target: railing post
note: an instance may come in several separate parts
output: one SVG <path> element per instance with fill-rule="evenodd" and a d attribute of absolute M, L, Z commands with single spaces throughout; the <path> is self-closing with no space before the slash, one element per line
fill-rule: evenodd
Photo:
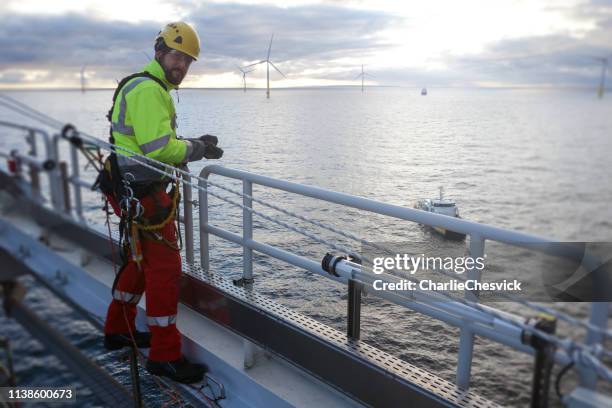
<path fill-rule="evenodd" d="M 469 322 L 464 321 L 460 330 L 460 341 L 458 355 L 458 360 L 456 378 L 457 387 L 468 390 L 470 381 L 474 342 L 474 334 L 471 328 L 469 328 Z M 480 257 L 484 257 L 484 240 L 479 235 L 474 234 L 470 235 L 469 251 L 470 257 L 474 259 Z M 481 271 L 473 267 L 467 270 L 467 279 L 474 280 L 480 280 L 481 276 Z M 465 295 L 466 299 L 473 302 L 478 302 L 478 293 L 466 290 Z"/>
<path fill-rule="evenodd" d="M 607 329 L 609 306 L 609 302 L 592 302 L 590 310 L 589 323 L 592 325 L 604 330 Z M 588 389 L 595 390 L 597 383 L 597 374 L 590 368 L 579 366 L 578 369 L 580 386 Z M 603 342 L 603 334 L 592 329 L 588 329 L 584 344 L 592 346 Z"/>
<path fill-rule="evenodd" d="M 252 207 L 252 183 L 247 180 L 243 180 L 243 242 L 245 243 L 253 239 L 252 212 L 247 209 Z M 253 250 L 245 245 L 243 245 L 243 287 L 247 290 L 252 290 L 253 286 Z M 255 364 L 255 356 L 256 348 L 254 344 L 245 339 L 243 340 L 244 360 L 244 368 L 252 368 Z"/>
<path fill-rule="evenodd" d="M 72 174 L 70 178 L 71 183 L 74 189 L 75 202 L 75 206 L 78 217 L 82 220 L 84 218 L 83 213 L 82 200 L 80 180 L 79 157 L 77 147 L 72 143 L 70 143 L 71 160 Z"/>
<path fill-rule="evenodd" d="M 58 163 L 60 170 L 62 190 L 63 190 L 64 211 L 68 214 L 72 213 L 71 212 L 70 187 L 69 189 L 69 178 L 66 161 L 61 161 L 63 162 Z"/>
<path fill-rule="evenodd" d="M 252 183 L 247 180 L 243 180 L 243 205 L 245 208 L 243 208 L 243 243 L 252 240 L 253 236 L 252 213 L 247 208 L 252 208 Z M 248 289 L 252 289 L 253 279 L 253 250 L 245 245 L 243 247 L 243 271 L 244 287 Z"/>
<path fill-rule="evenodd" d="M 59 148 L 58 143 L 61 137 L 59 134 L 55 134 L 52 138 L 51 144 L 50 157 L 46 158 L 53 160 L 56 164 L 55 168 L 49 172 L 51 193 L 54 208 L 59 211 L 63 211 L 65 207 L 64 201 L 63 188 L 61 181 L 61 175 L 59 167 Z"/>
<path fill-rule="evenodd" d="M 30 178 L 32 190 L 34 193 L 40 195 L 40 181 L 39 172 L 35 165 L 29 165 L 30 173 Z M 26 139 L 30 147 L 29 155 L 37 158 L 37 149 L 35 137 L 35 133 L 32 129 L 28 130 L 28 135 Z"/>
<path fill-rule="evenodd" d="M 208 220 L 208 205 L 207 184 L 205 179 L 199 179 L 198 185 L 204 189 L 199 189 L 199 193 L 200 237 L 200 259 L 201 267 L 205 272 L 209 272 L 209 243 Z M 205 178 L 209 177 L 206 174 Z"/>
<path fill-rule="evenodd" d="M 184 174 L 182 177 L 184 181 L 183 186 L 183 193 L 184 201 L 183 199 L 184 217 L 185 245 L 186 261 L 190 264 L 194 264 L 194 251 L 193 228 L 193 207 L 192 194 L 191 177 Z"/>
<path fill-rule="evenodd" d="M 358 340 L 360 337 L 361 294 L 364 285 L 350 278 L 348 281 L 348 308 L 347 331 L 347 335 L 351 338 Z"/>

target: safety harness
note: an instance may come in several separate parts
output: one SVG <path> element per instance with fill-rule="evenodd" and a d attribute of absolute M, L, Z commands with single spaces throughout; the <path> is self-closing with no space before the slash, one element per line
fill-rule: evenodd
<path fill-rule="evenodd" d="M 106 196 L 114 197 L 120 208 L 119 235 L 122 261 L 123 265 L 120 272 L 131 257 L 140 270 L 143 258 L 142 251 L 141 238 L 148 239 L 163 243 L 174 250 L 180 251 L 182 240 L 177 229 L 177 240 L 173 242 L 165 239 L 159 231 L 178 217 L 178 204 L 180 200 L 179 185 L 178 178 L 170 192 L 171 200 L 171 206 L 165 210 L 160 204 L 155 212 L 156 216 L 148 218 L 143 217 L 144 209 L 140 203 L 140 199 L 152 193 L 165 190 L 168 183 L 163 182 L 132 185 L 129 179 L 130 173 L 122 175 L 118 163 L 116 151 L 113 147 L 111 152 L 102 165 L 95 183 L 93 189 L 99 188 Z M 122 88 L 133 78 L 145 77 L 154 81 L 167 91 L 165 84 L 159 79 L 148 72 L 144 71 L 127 76 L 120 81 L 113 95 L 112 104 L 107 116 L 108 121 L 112 124 L 112 114 L 118 96 Z M 114 145 L 112 125 L 109 131 L 109 142 Z M 105 207 L 108 217 L 111 212 L 106 198 Z M 118 281 L 118 274 L 114 283 Z"/>

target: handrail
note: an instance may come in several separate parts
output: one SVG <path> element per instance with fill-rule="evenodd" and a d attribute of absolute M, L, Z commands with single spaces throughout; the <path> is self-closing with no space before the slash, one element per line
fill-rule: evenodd
<path fill-rule="evenodd" d="M 255 250 L 307 270 L 338 280 L 324 271 L 319 264 L 311 260 L 254 240 L 252 236 L 252 213 L 246 209 L 252 207 L 252 185 L 256 184 L 304 196 L 425 225 L 441 227 L 469 235 L 470 239 L 469 245 L 470 255 L 474 258 L 483 256 L 485 241 L 490 240 L 535 250 L 557 256 L 574 258 L 580 254 L 575 246 L 558 243 L 550 239 L 470 221 L 384 203 L 365 198 L 300 184 L 216 165 L 207 165 L 200 173 L 199 189 L 200 221 L 200 249 L 201 265 L 204 270 L 209 271 L 209 233 L 243 246 L 243 279 L 250 280 L 252 276 L 252 251 Z M 469 385 L 475 334 L 482 335 L 521 351 L 534 352 L 531 348 L 522 343 L 522 330 L 495 319 L 489 322 L 490 326 L 478 319 L 483 317 L 478 310 L 459 303 L 447 304 L 443 302 L 417 302 L 413 299 L 383 291 L 377 291 L 375 295 L 457 326 L 461 328 L 456 381 L 459 387 L 467 389 Z M 209 224 L 206 182 L 211 173 L 243 181 L 243 232 L 242 236 Z M 605 329 L 609 304 L 591 307 L 590 323 L 595 327 Z M 582 383 L 591 388 L 595 387 L 592 370 L 584 369 L 580 371 Z M 602 336 L 589 329 L 587 336 L 589 344 L 601 343 Z M 567 362 L 572 358 L 563 352 L 557 351 L 556 356 L 557 362 Z M 474 269 L 466 271 L 468 279 L 480 280 L 480 272 Z M 466 291 L 466 299 L 477 303 L 479 298 L 470 291 Z M 351 280 L 345 277 L 341 281 Z M 250 357 L 245 355 L 245 361 Z"/>
<path fill-rule="evenodd" d="M 215 174 L 239 180 L 246 180 L 252 183 L 333 203 L 421 224 L 433 227 L 440 227 L 469 235 L 476 235 L 481 239 L 490 240 L 530 249 L 537 249 L 543 252 L 558 256 L 578 255 L 575 246 L 558 244 L 552 239 L 524 233 L 458 218 L 445 216 L 425 211 L 380 202 L 375 200 L 307 185 L 277 179 L 244 171 L 213 164 L 207 166 L 201 171 L 200 176 L 207 179 L 210 174 Z M 549 247 L 543 246 L 532 247 L 533 244 L 556 244 Z"/>
<path fill-rule="evenodd" d="M 216 165 L 211 165 L 204 168 L 199 176 L 201 253 L 202 267 L 208 271 L 208 234 L 213 234 L 243 246 L 243 286 L 248 289 L 252 287 L 252 252 L 256 250 L 302 268 L 330 277 L 317 262 L 253 240 L 252 209 L 252 185 L 257 184 L 296 194 L 421 224 L 441 227 L 469 235 L 470 254 L 473 258 L 484 256 L 484 247 L 486 239 L 536 250 L 554 255 L 575 257 L 575 247 L 562 245 L 546 238 L 469 221 L 379 202 L 365 198 L 281 180 Z M 494 315 L 489 316 L 480 308 L 474 308 L 464 303 L 444 303 L 432 301 L 424 302 L 428 296 L 417 299 L 383 291 L 378 296 L 461 328 L 457 370 L 457 386 L 468 389 L 475 335 L 481 335 L 524 352 L 533 352 L 530 346 L 524 344 L 522 340 L 523 331 L 519 325 L 510 324 L 513 316 L 499 318 Z M 207 179 L 211 173 L 240 180 L 243 184 L 242 196 L 243 220 L 243 232 L 241 236 L 211 225 L 208 221 Z M 188 262 L 193 262 L 193 226 L 190 174 L 183 171 L 185 207 L 184 223 L 186 228 L 186 253 Z M 591 327 L 605 328 L 609 303 L 592 305 L 590 319 Z M 78 191 L 87 184 L 79 178 L 78 155 L 74 143 L 71 153 L 73 175 L 67 178 Z M 578 362 L 582 386 L 595 389 L 596 378 L 592 369 Z M 54 135 L 53 140 L 47 143 L 47 157 L 58 161 L 57 143 L 61 139 L 59 135 Z M 601 344 L 603 337 L 601 332 L 589 329 L 586 342 L 589 346 Z M 0 121 L 0 124 L 32 132 L 41 132 L 47 142 L 50 137 L 42 130 Z M 61 186 L 56 187 L 59 177 L 54 181 L 50 174 L 51 197 L 61 195 Z M 556 357 L 559 362 L 576 361 L 565 352 L 557 352 Z M 480 280 L 480 272 L 472 268 L 466 272 L 469 279 Z M 355 277 L 367 281 L 367 275 L 357 275 L 334 280 L 351 283 Z M 83 222 L 81 197 L 77 192 L 77 214 Z M 252 347 L 244 347 L 249 351 L 245 357 L 245 366 L 252 364 Z M 476 303 L 479 299 L 471 291 L 466 291 L 465 298 Z M 359 304 L 358 296 L 355 307 Z M 70 203 L 65 203 L 67 209 Z"/>
<path fill-rule="evenodd" d="M 0 126 L 27 131 L 28 135 L 27 142 L 30 146 L 30 153 L 33 157 L 37 156 L 36 142 L 34 138 L 35 134 L 41 136 L 45 147 L 46 161 L 51 160 L 58 165 L 58 156 L 53 138 L 45 130 L 38 128 L 0 120 Z M 56 167 L 48 172 L 51 203 L 55 209 L 64 208 L 62 187 L 59 178 L 59 166 L 54 166 Z M 31 176 L 37 180 L 39 170 L 35 166 L 31 166 Z"/>

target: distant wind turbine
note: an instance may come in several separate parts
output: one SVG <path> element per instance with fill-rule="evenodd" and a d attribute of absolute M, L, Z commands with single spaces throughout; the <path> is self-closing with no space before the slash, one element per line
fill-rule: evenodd
<path fill-rule="evenodd" d="M 254 69 L 255 68 L 248 70 L 244 70 L 243 68 L 239 67 L 238 68 L 241 72 L 242 73 L 243 85 L 244 92 L 246 92 L 246 74 L 253 71 Z"/>
<path fill-rule="evenodd" d="M 364 71 L 364 66 L 362 63 L 361 68 L 361 73 L 354 78 L 355 79 L 357 79 L 361 77 L 361 91 L 364 92 L 364 80 L 366 76 L 371 77 L 369 78 L 374 78 L 373 76 L 365 72 Z"/>
<path fill-rule="evenodd" d="M 601 78 L 599 87 L 598 92 L 598 96 L 599 98 L 603 98 L 605 91 L 605 83 L 609 60 L 612 56 L 612 55 L 609 56 L 604 58 L 600 57 L 592 57 L 592 58 L 601 62 L 602 63 L 602 67 Z"/>
<path fill-rule="evenodd" d="M 85 64 L 81 69 L 80 71 L 81 87 L 81 92 L 84 93 L 85 91 L 86 82 L 84 73 L 86 66 Z"/>
<path fill-rule="evenodd" d="M 274 35 L 275 34 L 272 34 L 268 49 L 267 56 L 266 60 L 262 60 L 256 63 L 245 66 L 244 68 L 242 69 L 251 67 L 264 63 L 266 63 L 267 75 L 267 87 L 266 96 L 269 100 L 270 96 L 270 73 L 269 69 L 270 65 L 279 73 L 284 77 L 286 78 L 286 77 L 270 60 L 271 47 Z"/>

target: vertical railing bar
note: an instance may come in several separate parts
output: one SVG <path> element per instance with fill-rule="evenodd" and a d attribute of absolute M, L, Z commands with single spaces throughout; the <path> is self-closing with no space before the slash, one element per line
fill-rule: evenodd
<path fill-rule="evenodd" d="M 598 327 L 605 330 L 608 324 L 609 302 L 592 302 L 590 310 L 589 323 L 594 326 Z M 595 391 L 597 387 L 597 374 L 592 369 L 582 366 L 578 366 L 579 380 L 581 386 Z M 592 346 L 603 343 L 603 334 L 592 329 L 588 329 L 585 340 L 585 344 Z"/>
<path fill-rule="evenodd" d="M 189 176 L 183 175 L 183 194 L 184 223 L 185 239 L 185 247 L 186 261 L 190 264 L 194 264 L 194 242 L 193 219 L 193 207 L 192 194 L 191 177 Z"/>
<path fill-rule="evenodd" d="M 35 166 L 31 165 L 29 166 L 30 172 L 30 178 L 32 190 L 35 194 L 40 195 L 40 174 L 38 168 Z M 28 135 L 26 139 L 30 147 L 30 155 L 36 158 L 38 155 L 37 147 L 34 130 L 30 129 L 28 131 Z"/>
<path fill-rule="evenodd" d="M 460 341 L 458 353 L 458 359 L 456 377 L 457 386 L 462 389 L 468 389 L 470 382 L 472 361 L 473 357 L 474 337 L 474 332 L 469 326 L 468 322 L 464 320 L 460 330 Z M 484 239 L 476 234 L 470 234 L 469 251 L 470 257 L 474 259 L 484 256 Z M 481 271 L 473 266 L 467 270 L 467 279 L 472 280 L 480 280 L 481 276 Z M 478 293 L 473 291 L 465 290 L 465 299 L 474 302 L 478 302 Z"/>
<path fill-rule="evenodd" d="M 246 208 L 243 208 L 243 242 L 250 241 L 253 237 L 252 212 L 248 211 L 247 208 L 252 208 L 252 185 L 251 181 L 243 180 L 243 206 Z M 243 245 L 243 275 L 245 286 L 252 281 L 253 275 L 253 250 Z M 248 287 L 249 290 L 252 287 Z"/>
<path fill-rule="evenodd" d="M 252 212 L 247 210 L 252 207 L 252 182 L 243 179 L 243 238 L 243 242 L 250 242 L 253 237 Z M 245 245 L 243 245 L 243 287 L 249 291 L 253 289 L 253 250 Z M 249 368 L 253 367 L 255 363 L 255 345 L 245 338 L 243 341 L 244 367 Z"/>
<path fill-rule="evenodd" d="M 207 184 L 204 180 L 209 176 L 207 175 L 197 183 L 204 189 L 199 189 L 199 214 L 200 218 L 199 222 L 200 236 L 200 259 L 201 267 L 204 272 L 209 272 L 209 248 L 208 215 L 208 205 Z"/>
<path fill-rule="evenodd" d="M 75 203 L 76 210 L 78 217 L 82 220 L 84 219 L 83 214 L 82 198 L 80 180 L 80 174 L 78 152 L 77 148 L 72 142 L 70 145 L 72 175 L 70 178 L 71 183 L 74 189 Z"/>

